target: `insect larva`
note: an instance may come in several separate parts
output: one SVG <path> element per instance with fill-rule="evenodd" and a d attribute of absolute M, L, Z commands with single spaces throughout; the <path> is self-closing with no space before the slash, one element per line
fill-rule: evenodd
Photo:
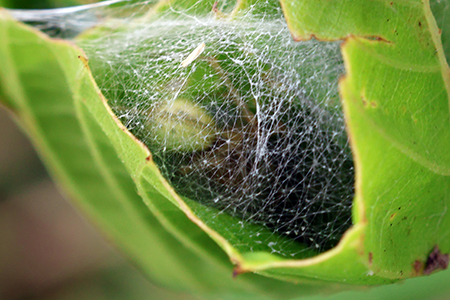
<path fill-rule="evenodd" d="M 194 50 L 185 60 L 181 62 L 181 66 L 185 68 L 186 67 L 190 64 L 197 58 L 198 58 L 205 48 L 205 43 L 203 42 L 197 46 Z"/>

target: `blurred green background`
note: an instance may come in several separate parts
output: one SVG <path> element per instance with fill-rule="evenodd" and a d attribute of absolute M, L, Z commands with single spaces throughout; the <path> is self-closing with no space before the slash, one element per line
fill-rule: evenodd
<path fill-rule="evenodd" d="M 53 8 L 70 6 L 95 2 L 99 1 L 79 0 L 22 0 L 0 0 L 0 6 L 11 8 L 26 9 L 38 9 Z"/>
<path fill-rule="evenodd" d="M 155 299 L 178 299 L 193 300 L 195 297 L 153 285 L 104 239 L 64 198 L 49 177 L 29 142 L 14 122 L 11 115 L 5 109 L 0 107 L 0 299 Z M 334 295 L 303 298 L 308 299 L 350 300 L 355 299 L 393 299 L 397 300 L 410 299 L 450 299 L 450 271 L 445 271 L 434 275 L 410 280 L 394 285 L 375 288 L 362 292 L 346 292 Z M 62 7 L 96 1 L 68 0 L 0 0 L 0 6 L 14 8 L 25 8 L 29 9 Z"/>

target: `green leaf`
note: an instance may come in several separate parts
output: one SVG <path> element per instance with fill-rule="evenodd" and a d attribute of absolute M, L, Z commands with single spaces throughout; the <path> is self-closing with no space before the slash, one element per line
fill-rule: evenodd
<path fill-rule="evenodd" d="M 343 48 L 348 78 L 342 82 L 342 94 L 357 167 L 357 194 L 354 212 L 354 227 L 349 230 L 339 246 L 328 252 L 310 259 L 296 260 L 281 259 L 263 248 L 258 252 L 249 252 L 234 246 L 241 244 L 232 240 L 237 236 L 226 236 L 228 227 L 233 226 L 227 221 L 218 219 L 211 225 L 206 221 L 210 217 L 189 201 L 190 208 L 170 189 L 169 201 L 179 207 L 214 239 L 237 264 L 238 272 L 257 271 L 262 274 L 290 280 L 313 276 L 325 280 L 344 281 L 362 284 L 378 284 L 413 276 L 421 272 L 416 266 L 416 261 L 425 264 L 428 255 L 436 244 L 447 253 L 445 243 L 436 238 L 436 227 L 445 227 L 446 192 L 449 157 L 446 148 L 449 132 L 445 121 L 448 117 L 447 93 L 442 78 L 442 68 L 446 68 L 445 59 L 435 54 L 440 45 L 428 6 L 408 3 L 360 3 L 341 1 L 328 6 L 320 2 L 282 2 L 289 27 L 296 39 L 309 38 L 313 35 L 323 39 L 339 39 L 350 35 Z M 168 225 L 181 239 L 183 230 L 176 225 L 176 218 L 164 213 Z M 428 218 L 424 223 L 414 221 L 421 215 L 435 216 L 431 228 Z M 156 210 L 164 211 L 165 202 L 158 203 L 149 197 L 148 205 L 157 205 Z M 145 167 L 142 173 L 149 183 L 157 179 L 150 176 L 151 171 L 145 172 Z M 437 105 L 423 105 L 423 99 L 433 99 Z M 355 111 L 354 101 L 362 107 L 362 111 Z M 147 188 L 142 180 L 140 187 L 145 195 Z M 416 235 L 417 242 L 408 238 L 408 234 Z M 362 18 L 370 11 L 374 18 Z M 428 241 L 424 241 L 423 233 L 430 234 Z M 429 199 L 440 199 L 430 206 Z M 373 134 L 375 128 L 383 137 Z M 419 203 L 422 198 L 424 206 L 409 203 Z M 431 196 L 423 196 L 431 190 Z M 402 245 L 406 245 L 408 251 L 404 250 Z"/>
<path fill-rule="evenodd" d="M 372 257 L 371 268 L 376 275 L 392 279 L 410 277 L 420 274 L 422 270 L 414 265 L 423 264 L 436 244 L 443 253 L 450 252 L 450 243 L 447 237 L 450 219 L 447 211 L 450 199 L 449 194 L 450 154 L 448 150 L 450 138 L 449 115 L 449 73 L 439 36 L 439 32 L 430 10 L 428 1 L 333 1 L 301 1 L 294 2 L 282 1 L 283 6 L 290 29 L 296 39 L 307 39 L 313 35 L 321 39 L 339 39 L 347 37 L 342 49 L 346 67 L 346 77 L 341 82 L 341 92 L 357 171 L 355 219 L 365 230 L 363 249 L 364 255 Z"/>
<path fill-rule="evenodd" d="M 232 279 L 233 266 L 229 259 L 217 245 L 177 207 L 174 197 L 149 157 L 148 151 L 123 128 L 114 117 L 91 77 L 84 54 L 80 49 L 67 42 L 55 40 L 11 19 L 5 11 L 0 11 L 0 79 L 0 98 L 16 116 L 50 170 L 53 176 L 71 198 L 103 232 L 121 248 L 140 269 L 165 286 L 185 290 L 202 295 L 234 299 L 268 299 L 313 293 L 322 290 L 330 291 L 346 289 L 335 285 L 306 279 L 297 285 L 253 274 L 245 274 Z M 141 197 L 136 190 L 136 186 L 141 191 Z"/>

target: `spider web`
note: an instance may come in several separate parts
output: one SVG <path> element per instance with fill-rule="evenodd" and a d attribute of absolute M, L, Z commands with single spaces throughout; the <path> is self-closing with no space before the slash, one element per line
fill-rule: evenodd
<path fill-rule="evenodd" d="M 268 250 L 284 256 L 293 256 L 313 250 L 316 254 L 334 247 L 351 224 L 351 208 L 354 191 L 354 169 L 337 88 L 337 80 L 344 70 L 338 42 L 294 42 L 279 8 L 269 3 L 261 2 L 232 19 L 218 17 L 221 13 L 195 14 L 196 7 L 205 7 L 204 0 L 188 9 L 172 7 L 164 12 L 146 16 L 146 23 L 140 17 L 148 7 L 148 2 L 121 7 L 131 12 L 131 17 L 107 21 L 100 37 L 85 36 L 79 43 L 88 55 L 95 79 L 117 116 L 130 131 L 148 146 L 163 175 L 194 210 L 208 225 L 235 238 L 232 242 L 237 248 L 247 251 Z M 220 214 L 234 220 L 236 225 L 225 228 L 220 223 Z M 236 238 L 239 231 L 252 234 L 252 239 Z M 295 248 L 292 244 L 307 245 Z M 226 10 L 226 2 L 219 8 Z"/>

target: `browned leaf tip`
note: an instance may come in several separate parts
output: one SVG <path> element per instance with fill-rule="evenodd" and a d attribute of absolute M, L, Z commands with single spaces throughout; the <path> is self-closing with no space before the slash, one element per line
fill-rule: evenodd
<path fill-rule="evenodd" d="M 233 270 L 233 275 L 232 273 L 233 278 L 235 278 L 240 275 L 248 272 L 248 271 L 244 269 L 239 266 L 236 266 Z"/>
<path fill-rule="evenodd" d="M 437 270 L 443 270 L 447 269 L 449 262 L 449 254 L 443 254 L 439 249 L 437 244 L 429 255 L 424 269 L 422 274 L 428 275 Z"/>
<path fill-rule="evenodd" d="M 423 268 L 423 263 L 421 261 L 417 260 L 415 260 L 413 264 L 414 274 L 416 276 L 418 276 L 422 274 Z"/>

